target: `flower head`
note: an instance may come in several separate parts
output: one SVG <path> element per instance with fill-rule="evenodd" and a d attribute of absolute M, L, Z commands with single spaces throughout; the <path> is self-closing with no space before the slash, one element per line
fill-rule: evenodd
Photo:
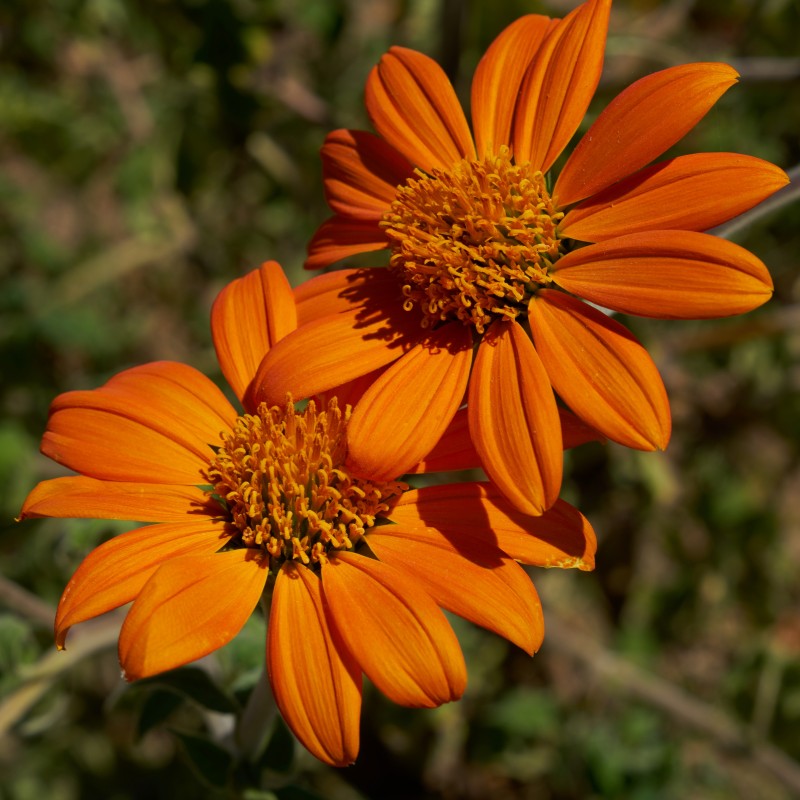
<path fill-rule="evenodd" d="M 543 517 L 528 517 L 515 510 L 489 483 L 465 483 L 414 490 L 396 479 L 376 480 L 354 476 L 346 466 L 350 409 L 346 398 L 358 396 L 357 384 L 309 402 L 301 412 L 288 400 L 270 407 L 254 391 L 268 349 L 296 326 L 295 298 L 279 266 L 272 261 L 223 289 L 212 310 L 212 332 L 220 366 L 243 408 L 240 414 L 211 380 L 187 365 L 162 361 L 123 371 L 99 389 L 64 393 L 54 401 L 42 445 L 43 453 L 79 474 L 42 481 L 27 497 L 20 516 L 127 519 L 151 524 L 113 538 L 89 553 L 68 584 L 58 606 L 54 635 L 61 649 L 71 626 L 133 601 L 119 635 L 119 658 L 129 681 L 178 667 L 216 650 L 234 638 L 263 597 L 269 600 L 267 666 L 275 699 L 290 728 L 315 756 L 335 766 L 350 763 L 357 756 L 362 673 L 393 701 L 410 706 L 434 706 L 459 698 L 465 688 L 466 670 L 458 643 L 441 607 L 492 630 L 533 654 L 543 639 L 543 619 L 536 591 L 517 560 L 544 566 L 592 568 L 595 534 L 580 513 L 562 501 Z M 467 467 L 477 462 L 460 414 L 418 470 Z M 567 436 L 577 442 L 588 434 L 566 416 Z"/>
<path fill-rule="evenodd" d="M 702 233 L 762 201 L 788 181 L 782 170 L 758 159 L 724 152 L 681 156 L 647 166 L 692 129 L 738 76 L 725 64 L 703 63 L 673 67 L 640 79 L 614 99 L 582 137 L 555 179 L 551 170 L 578 128 L 597 85 L 602 67 L 610 0 L 589 0 L 560 21 L 532 14 L 519 19 L 499 35 L 479 64 L 472 83 L 472 130 L 443 71 L 426 55 L 394 46 L 368 76 L 365 105 L 378 135 L 348 129 L 331 132 L 322 150 L 327 200 L 336 215 L 321 226 L 310 246 L 307 267 L 322 268 L 350 254 L 389 249 L 389 269 L 346 270 L 314 279 L 304 286 L 300 329 L 271 352 L 259 393 L 270 401 L 290 390 L 298 396 L 324 390 L 346 372 L 349 378 L 391 364 L 353 411 L 349 462 L 355 473 L 379 478 L 402 473 L 438 440 L 467 394 L 471 432 L 487 473 L 517 508 L 539 514 L 558 497 L 563 460 L 555 394 L 582 419 L 612 440 L 643 450 L 666 447 L 670 434 L 670 412 L 664 386 L 652 359 L 625 327 L 593 307 L 659 318 L 711 318 L 748 311 L 769 299 L 773 285 L 764 264 L 741 247 Z M 377 438 L 383 446 L 379 461 L 372 444 Z M 298 354 L 309 354 L 298 369 Z"/>

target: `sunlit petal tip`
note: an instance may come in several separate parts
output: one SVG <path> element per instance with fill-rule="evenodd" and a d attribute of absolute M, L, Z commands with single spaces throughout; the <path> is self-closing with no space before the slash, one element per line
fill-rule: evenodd
<path fill-rule="evenodd" d="M 529 304 L 529 319 L 535 343 L 553 386 L 558 394 L 577 415 L 610 439 L 630 447 L 643 450 L 665 449 L 670 437 L 671 417 L 666 391 L 655 364 L 642 346 L 626 328 L 600 311 L 558 290 L 543 288 Z"/>
<path fill-rule="evenodd" d="M 562 235 L 580 241 L 597 242 L 632 233 L 660 230 L 703 231 L 713 228 L 750 209 L 786 185 L 789 179 L 785 172 L 771 163 L 753 157 L 730 153 L 699 153 L 676 157 L 641 170 L 583 201 L 568 212 L 558 227 Z"/>
<path fill-rule="evenodd" d="M 543 619 L 541 605 L 533 585 L 524 570 L 497 547 L 490 537 L 463 536 L 452 540 L 433 527 L 415 528 L 389 524 L 371 532 L 369 538 L 370 547 L 382 562 L 391 564 L 413 575 L 440 606 L 509 640 L 531 655 L 539 648 L 543 632 Z"/>
<path fill-rule="evenodd" d="M 190 521 L 160 524 L 137 529 L 117 536 L 91 551 L 79 566 L 63 592 L 55 616 L 55 637 L 58 648 L 63 649 L 68 630 L 73 626 L 132 601 L 161 564 L 169 560 L 206 553 L 214 553 L 227 543 L 231 535 L 223 523 L 201 518 Z"/>
<path fill-rule="evenodd" d="M 239 631 L 253 612 L 263 591 L 268 574 L 267 563 L 255 550 L 239 549 L 221 553 L 174 558 L 163 563 L 148 580 L 137 597 L 121 629 L 119 641 L 119 658 L 127 681 L 139 680 L 199 659 L 228 643 Z"/>
<path fill-rule="evenodd" d="M 116 481 L 104 481 L 82 476 L 67 476 L 40 482 L 25 499 L 19 519 L 42 517 L 116 519 L 143 522 L 176 522 L 197 519 L 198 515 L 218 516 L 220 510 L 201 489 L 193 486 L 179 486 L 145 483 L 128 483 Z"/>
<path fill-rule="evenodd" d="M 392 702 L 411 707 L 434 707 L 460 698 L 466 687 L 466 666 L 455 634 L 440 609 L 419 583 L 408 574 L 390 565 L 350 552 L 339 552 L 322 565 L 323 592 L 334 626 L 366 675 Z"/>
<path fill-rule="evenodd" d="M 203 374 L 186 365 L 173 362 L 155 362 L 126 370 L 116 375 L 100 388 L 86 391 L 71 391 L 58 396 L 51 405 L 47 429 L 40 445 L 45 455 L 77 472 L 103 480 L 195 485 L 202 482 L 203 471 L 213 455 L 212 445 L 219 443 L 219 432 L 228 429 L 236 419 L 236 411 L 217 386 Z"/>
<path fill-rule="evenodd" d="M 433 528 L 457 547 L 465 539 L 478 539 L 492 544 L 514 559 L 534 566 L 587 569 L 592 567 L 597 546 L 595 533 L 590 523 L 579 511 L 560 499 L 540 516 L 531 516 L 519 511 L 504 497 L 496 486 L 488 482 L 468 482 L 432 485 L 419 490 L 406 492 L 392 511 L 390 517 L 395 524 L 407 528 Z"/>
<path fill-rule="evenodd" d="M 737 81 L 738 73 L 727 65 L 716 63 L 696 63 L 673 67 L 645 76 L 627 88 L 606 107 L 573 150 L 554 186 L 553 194 L 562 208 L 605 189 L 617 181 L 644 167 L 678 141 L 700 121 L 724 92 Z"/>
<path fill-rule="evenodd" d="M 771 297 L 773 290 L 772 279 L 764 264 L 754 255 L 739 245 L 708 234 L 689 231 L 641 231 L 575 250 L 555 265 L 552 273 L 555 283 L 570 292 L 603 307 L 624 313 L 666 319 L 699 319 L 716 318 L 743 313 L 761 305 Z"/>
<path fill-rule="evenodd" d="M 273 594 L 268 631 L 267 668 L 275 699 L 284 719 L 303 745 L 320 760 L 334 766 L 345 766 L 354 762 L 358 753 L 361 698 L 361 669 L 328 621 L 324 608 L 320 578 L 301 565 L 289 562 L 278 573 Z"/>

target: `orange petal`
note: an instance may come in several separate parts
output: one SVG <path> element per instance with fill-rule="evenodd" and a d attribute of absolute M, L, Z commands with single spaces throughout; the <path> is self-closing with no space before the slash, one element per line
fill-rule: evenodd
<path fill-rule="evenodd" d="M 227 381 L 248 412 L 255 410 L 247 395 L 248 388 L 263 357 L 275 343 L 297 327 L 297 316 L 291 287 L 280 265 L 274 261 L 270 261 L 243 277 L 230 282 L 219 294 L 212 308 L 211 319 L 212 335 L 219 363 Z"/>
<path fill-rule="evenodd" d="M 536 55 L 546 35 L 559 21 L 544 16 L 530 14 L 520 18 L 504 29 L 492 43 L 477 66 L 472 82 L 471 95 L 471 110 L 478 156 L 496 154 L 502 145 L 510 144 L 512 118 L 524 75 L 526 70 Z"/>
<path fill-rule="evenodd" d="M 213 516 L 220 508 L 211 501 L 203 490 L 193 486 L 176 486 L 145 483 L 128 483 L 103 481 L 81 476 L 70 476 L 40 482 L 30 493 L 25 501 L 19 519 L 42 517 L 118 519 L 145 522 L 172 522 L 185 521 L 199 514 Z"/>
<path fill-rule="evenodd" d="M 44 454 L 78 472 L 101 479 L 137 482 L 176 484 L 200 484 L 206 482 L 201 472 L 214 453 L 210 445 L 220 443 L 220 432 L 231 427 L 238 415 L 217 386 L 192 367 L 172 362 L 157 362 L 123 371 L 98 390 L 68 392 L 57 397 L 51 406 L 50 417 L 41 448 Z"/>
<path fill-rule="evenodd" d="M 475 151 L 467 122 L 453 88 L 444 72 L 436 62 L 421 53 L 403 47 L 392 47 L 371 72 L 366 85 L 366 107 L 373 125 L 378 133 L 413 164 L 429 172 L 435 167 L 446 169 L 462 159 L 475 159 Z"/>
<path fill-rule="evenodd" d="M 760 159 L 731 153 L 703 153 L 678 157 L 643 170 L 594 195 L 570 211 L 559 225 L 559 230 L 563 236 L 584 241 L 596 242 L 631 233 L 650 230 L 680 230 L 701 231 L 710 229 L 748 210 L 787 184 L 789 178 L 780 168 Z"/>
<path fill-rule="evenodd" d="M 563 449 L 565 450 L 573 448 L 592 441 L 605 442 L 606 438 L 601 433 L 590 426 L 574 414 L 563 407 L 559 407 L 558 411 L 561 424 Z"/>
<path fill-rule="evenodd" d="M 459 409 L 443 435 L 425 459 L 414 466 L 408 472 L 417 474 L 448 471 L 458 471 L 482 468 L 481 459 L 475 447 L 469 432 L 468 410 L 466 406 Z M 558 413 L 561 424 L 563 449 L 569 449 L 593 441 L 605 442 L 605 437 L 582 421 L 575 414 L 559 406 Z"/>
<path fill-rule="evenodd" d="M 66 587 L 59 603 L 55 621 L 55 637 L 58 648 L 63 650 L 67 633 L 70 627 L 128 603 L 136 597 L 148 580 L 162 564 L 170 560 L 216 552 L 231 538 L 222 522 L 201 517 L 196 520 L 150 526 L 119 535 L 92 550 L 78 568 Z"/>
<path fill-rule="evenodd" d="M 366 132 L 340 129 L 329 134 L 322 148 L 323 175 L 326 198 L 330 207 L 335 213 L 354 220 L 379 221 L 388 210 L 395 198 L 397 187 L 413 176 L 413 166 L 389 144 L 373 134 Z"/>
<path fill-rule="evenodd" d="M 353 310 L 319 318 L 303 326 L 272 348 L 261 364 L 253 384 L 254 398 L 271 404 L 283 404 L 287 391 L 297 400 L 319 394 L 395 361 L 422 337 L 419 312 L 405 312 L 402 307 L 402 297 L 390 297 L 381 290 L 385 287 L 374 287 L 380 290 Z M 395 284 L 393 293 L 399 293 Z"/>
<path fill-rule="evenodd" d="M 470 436 L 468 425 L 468 411 L 467 407 L 461 407 L 456 413 L 440 439 L 425 458 L 408 471 L 412 473 L 425 473 L 441 471 L 454 471 L 481 468 L 481 461 Z"/>
<path fill-rule="evenodd" d="M 657 369 L 646 351 L 625 327 L 587 304 L 556 290 L 542 289 L 529 303 L 529 318 L 535 344 L 555 390 L 578 416 L 612 440 L 633 448 L 647 450 L 667 447 L 671 426 L 669 406 L 665 390 Z"/>
<path fill-rule="evenodd" d="M 314 234 L 308 245 L 304 268 L 311 270 L 322 269 L 344 258 L 361 253 L 381 250 L 388 247 L 387 238 L 376 221 L 355 220 L 338 215 L 325 221 Z"/>
<path fill-rule="evenodd" d="M 593 569 L 596 549 L 596 537 L 591 525 L 577 510 L 561 499 L 540 516 L 530 516 L 516 510 L 494 485 L 487 483 L 443 484 L 405 492 L 390 514 L 390 519 L 403 527 L 431 527 L 438 530 L 457 547 L 465 537 L 478 538 L 494 544 L 511 557 L 531 565 L 546 567 Z"/>
<path fill-rule="evenodd" d="M 218 649 L 233 639 L 251 615 L 264 589 L 268 573 L 267 562 L 251 549 L 240 549 L 219 553 L 172 558 L 161 565 L 140 591 L 121 629 L 119 641 L 119 656 L 126 680 L 136 680 L 172 669 L 198 659 Z"/>
<path fill-rule="evenodd" d="M 602 190 L 645 166 L 682 138 L 710 109 L 721 95 L 736 82 L 738 75 L 730 66 L 714 63 L 698 63 L 673 67 L 651 74 L 637 81 L 616 97 L 600 115 L 581 140 L 569 158 L 556 183 L 553 194 L 562 208 Z"/>
<path fill-rule="evenodd" d="M 432 528 L 405 528 L 395 525 L 385 525 L 374 529 L 368 534 L 368 544 L 380 560 L 414 576 L 438 605 L 509 640 L 531 655 L 539 649 L 544 635 L 544 621 L 540 602 L 534 586 L 522 568 L 488 541 L 466 537 L 454 543 Z"/>
<path fill-rule="evenodd" d="M 733 243 L 707 234 L 682 231 L 650 231 L 624 236 L 574 251 L 555 264 L 551 274 L 558 285 L 570 292 L 600 305 L 620 312 L 665 319 L 712 318 L 727 316 L 751 310 L 767 301 L 772 296 L 772 281 L 764 264 L 748 251 Z"/>
<path fill-rule="evenodd" d="M 379 690 L 397 704 L 414 707 L 432 707 L 460 698 L 466 686 L 466 668 L 458 642 L 444 614 L 414 578 L 389 565 L 354 553 L 344 552 L 335 554 L 322 568 L 323 593 L 335 626 L 362 669 Z"/>
<path fill-rule="evenodd" d="M 554 503 L 560 490 L 563 465 L 561 430 L 556 403 L 547 374 L 529 338 L 518 323 L 494 322 L 479 347 L 471 380 L 468 401 L 470 432 L 487 474 L 516 507 L 527 514 L 540 514 Z"/>
<path fill-rule="evenodd" d="M 535 168 L 545 172 L 551 167 L 581 123 L 597 86 L 602 69 L 611 0 L 589 0 L 570 13 L 550 32 L 523 80 L 513 124 L 513 150 L 517 162 L 530 161 Z"/>
<path fill-rule="evenodd" d="M 425 340 L 387 369 L 364 394 L 354 410 L 348 426 L 348 465 L 355 474 L 378 480 L 393 480 L 404 474 L 428 454 L 441 437 L 464 398 L 472 360 L 472 338 L 470 329 L 458 323 L 445 325 L 428 335 Z"/>
<path fill-rule="evenodd" d="M 324 610 L 320 578 L 300 564 L 286 563 L 278 573 L 272 599 L 268 629 L 267 667 L 276 702 L 284 719 L 303 745 L 318 759 L 333 766 L 345 766 L 355 761 L 359 747 L 359 729 L 361 701 L 361 671 L 357 663 L 341 642 L 336 631 L 330 628 Z"/>
<path fill-rule="evenodd" d="M 391 303 L 402 290 L 395 275 L 387 268 L 365 268 L 361 269 L 345 269 L 321 274 L 303 282 L 293 291 L 298 315 L 298 327 L 325 316 L 345 311 L 353 311 L 361 309 L 370 298 L 382 298 L 381 303 Z"/>

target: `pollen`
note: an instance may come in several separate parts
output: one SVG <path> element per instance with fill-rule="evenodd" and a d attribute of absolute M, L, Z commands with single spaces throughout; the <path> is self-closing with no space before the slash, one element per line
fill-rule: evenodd
<path fill-rule="evenodd" d="M 320 410 L 311 400 L 303 412 L 296 411 L 289 398 L 285 407 L 260 405 L 256 413 L 239 416 L 231 434 L 223 435 L 223 443 L 207 472 L 211 496 L 223 506 L 235 531 L 233 546 L 259 549 L 270 561 L 270 568 L 277 570 L 285 561 L 297 561 L 313 568 L 324 560 L 330 551 L 353 549 L 371 527 L 391 510 L 394 502 L 408 486 L 400 482 L 375 482 L 353 478 L 344 467 L 346 455 L 346 430 L 350 409 L 341 410 L 335 398 Z"/>
<path fill-rule="evenodd" d="M 562 254 L 556 225 L 563 217 L 549 194 L 543 174 L 527 164 L 515 164 L 508 147 L 503 146 L 498 154 L 479 161 L 462 160 L 449 170 L 416 171 L 416 176 L 398 188 L 396 198 L 380 223 L 391 245 L 390 268 L 397 272 L 402 282 L 406 309 L 422 308 L 425 326 L 456 318 L 482 333 L 493 320 L 504 317 L 510 321 L 525 312 L 528 300 L 539 288 L 553 282 L 548 272 Z"/>

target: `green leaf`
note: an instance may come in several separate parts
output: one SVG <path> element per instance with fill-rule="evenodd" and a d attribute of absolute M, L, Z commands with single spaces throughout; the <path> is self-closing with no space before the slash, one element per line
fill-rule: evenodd
<path fill-rule="evenodd" d="M 226 750 L 207 738 L 173 730 L 173 732 L 180 742 L 188 758 L 190 764 L 201 780 L 214 788 L 224 788 L 228 783 L 234 767 L 234 760 L 232 755 Z"/>
<path fill-rule="evenodd" d="M 162 723 L 184 703 L 184 698 L 180 695 L 168 690 L 157 689 L 147 694 L 142 704 L 136 728 L 136 738 L 140 739 L 149 731 Z"/>
<path fill-rule="evenodd" d="M 545 736 L 557 730 L 558 720 L 558 713 L 552 698 L 539 690 L 523 687 L 512 689 L 487 712 L 486 717 L 488 723 L 501 729 L 510 735 L 525 736 Z"/>
<path fill-rule="evenodd" d="M 208 710 L 224 713 L 236 713 L 240 710 L 240 706 L 230 694 L 215 683 L 206 671 L 196 667 L 184 667 L 163 673 L 150 679 L 140 681 L 139 685 L 146 684 L 160 686 L 178 693 L 192 700 Z"/>
<path fill-rule="evenodd" d="M 275 722 L 275 726 L 258 764 L 259 768 L 266 769 L 282 773 L 290 772 L 294 758 L 295 739 L 281 717 L 277 716 Z"/>
<path fill-rule="evenodd" d="M 325 800 L 325 798 L 317 794 L 302 788 L 295 786 L 286 786 L 276 791 L 279 800 Z"/>

